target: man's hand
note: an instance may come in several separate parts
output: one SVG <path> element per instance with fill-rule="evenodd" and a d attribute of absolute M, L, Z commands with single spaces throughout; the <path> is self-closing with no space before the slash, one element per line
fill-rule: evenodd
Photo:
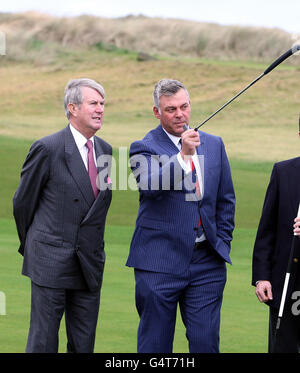
<path fill-rule="evenodd" d="M 191 156 L 194 155 L 196 147 L 200 145 L 200 137 L 198 132 L 193 129 L 190 129 L 182 133 L 181 138 L 182 142 L 181 155 L 182 157 L 186 162 L 187 156 Z"/>
<path fill-rule="evenodd" d="M 295 224 L 293 225 L 294 229 L 294 231 L 295 235 L 300 236 L 300 217 L 296 217 L 294 220 Z"/>
<path fill-rule="evenodd" d="M 270 282 L 268 281 L 259 281 L 257 285 L 256 286 L 256 292 L 255 292 L 260 302 L 266 302 L 273 299 L 272 292 L 272 287 Z"/>

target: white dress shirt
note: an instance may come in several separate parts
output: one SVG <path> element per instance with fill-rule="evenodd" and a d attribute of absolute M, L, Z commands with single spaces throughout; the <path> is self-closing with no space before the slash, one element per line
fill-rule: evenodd
<path fill-rule="evenodd" d="M 192 170 L 190 162 L 186 163 L 183 159 L 180 153 L 181 149 L 181 141 L 180 143 L 181 138 L 173 135 L 169 133 L 163 128 L 164 131 L 175 145 L 178 148 L 179 152 L 177 156 L 178 161 L 185 172 L 187 174 L 191 172 Z M 195 153 L 192 157 L 193 162 L 195 166 L 197 178 L 199 183 L 200 193 L 202 199 L 203 197 L 203 193 L 204 189 L 201 171 L 200 168 L 199 159 L 196 151 Z M 202 237 L 197 237 L 195 242 L 201 242 L 207 239 L 204 232 L 201 236 Z"/>
<path fill-rule="evenodd" d="M 195 153 L 192 157 L 193 162 L 195 166 L 197 178 L 199 183 L 201 198 L 203 195 L 203 184 L 199 161 L 198 156 L 196 151 Z M 186 174 L 190 173 L 192 170 L 190 162 L 186 163 L 179 152 L 177 155 L 177 158 L 181 166 L 184 170 Z M 178 137 L 173 135 L 169 133 L 163 128 L 164 131 L 175 145 L 178 149 L 180 152 L 181 150 L 181 142 L 180 144 L 181 137 Z"/>
<path fill-rule="evenodd" d="M 86 168 L 88 171 L 88 148 L 84 145 L 86 145 L 87 140 L 78 130 L 73 127 L 71 123 L 70 122 L 69 126 L 72 134 L 83 161 Z M 95 163 L 97 166 L 96 159 L 94 144 L 94 136 L 93 136 L 88 140 L 91 140 L 93 143 L 93 152 Z"/>

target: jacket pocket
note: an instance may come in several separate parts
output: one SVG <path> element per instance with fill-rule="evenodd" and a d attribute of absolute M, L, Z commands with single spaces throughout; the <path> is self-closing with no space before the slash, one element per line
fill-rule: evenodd
<path fill-rule="evenodd" d="M 40 231 L 37 230 L 34 234 L 33 236 L 33 240 L 36 241 L 43 243 L 44 243 L 51 246 L 60 247 L 63 245 L 63 241 L 61 237 L 58 237 L 46 232 Z"/>

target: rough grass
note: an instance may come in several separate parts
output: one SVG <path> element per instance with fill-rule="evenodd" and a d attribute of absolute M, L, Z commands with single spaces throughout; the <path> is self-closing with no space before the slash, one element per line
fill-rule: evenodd
<path fill-rule="evenodd" d="M 214 63 L 200 59 L 171 59 L 155 61 L 138 62 L 128 55 L 120 55 L 114 52 L 93 51 L 83 54 L 77 61 L 77 55 L 63 57 L 54 65 L 41 66 L 28 63 L 24 64 L 6 63 L 0 67 L 0 135 L 12 136 L 32 140 L 61 129 L 67 124 L 62 104 L 64 87 L 70 78 L 90 77 L 101 82 L 105 88 L 107 95 L 104 125 L 99 134 L 116 148 L 123 146 L 129 147 L 131 142 L 142 137 L 152 128 L 158 124 L 152 113 L 152 95 L 154 84 L 160 79 L 166 77 L 176 78 L 184 82 L 189 89 L 192 107 L 191 125 L 198 124 L 216 110 L 260 74 L 266 66 L 250 63 Z M 271 162 L 292 157 L 298 154 L 299 146 L 298 136 L 299 95 L 298 82 L 300 75 L 300 69 L 283 65 L 261 80 L 202 127 L 206 131 L 223 137 L 230 158 L 258 161 L 266 160 Z"/>
<path fill-rule="evenodd" d="M 24 63 L 17 63 L 13 54 L 1 57 L 0 62 L 0 234 L 0 290 L 7 295 L 7 316 L 0 316 L 0 352 L 24 352 L 29 322 L 30 293 L 29 280 L 20 276 L 22 258 L 17 252 L 18 240 L 12 217 L 11 199 L 18 184 L 21 167 L 32 141 L 62 128 L 67 124 L 63 110 L 63 91 L 68 79 L 79 77 L 89 77 L 100 81 L 106 89 L 107 96 L 105 125 L 98 134 L 112 144 L 117 160 L 119 147 L 128 147 L 131 142 L 141 137 L 158 123 L 152 113 L 152 92 L 154 84 L 161 78 L 168 77 L 182 80 L 189 89 L 192 103 L 192 125 L 199 123 L 263 71 L 273 58 L 265 64 L 249 61 L 219 61 L 193 56 L 188 58 L 170 57 L 159 58 L 155 61 L 136 62 L 136 54 L 125 50 L 126 45 L 120 44 L 121 50 L 99 47 L 83 49 L 79 47 L 69 48 L 69 44 L 73 39 L 64 37 L 64 22 L 46 17 L 43 22 L 48 25 L 49 37 L 55 33 L 53 22 L 61 33 L 61 42 L 31 39 L 41 25 L 39 15 L 35 24 L 30 17 L 0 15 L 0 28 L 5 23 L 16 24 L 16 38 L 23 29 L 24 39 L 31 42 L 24 48 L 23 39 L 15 44 L 17 57 L 22 50 Z M 299 152 L 298 133 L 299 95 L 298 84 L 300 68 L 283 64 L 204 126 L 204 130 L 223 137 L 231 164 L 237 199 L 236 228 L 232 248 L 233 267 L 228 267 L 228 278 L 222 311 L 221 352 L 265 352 L 267 336 L 267 307 L 259 304 L 250 285 L 252 246 L 273 161 L 297 156 Z M 106 236 L 107 256 L 96 345 L 96 352 L 136 352 L 136 331 L 138 320 L 134 305 L 134 283 L 132 270 L 126 268 L 125 263 L 138 207 L 138 197 L 136 192 L 117 190 L 114 194 L 112 204 L 108 214 Z M 182 324 L 178 319 L 174 348 L 174 352 L 187 352 L 187 345 Z M 60 351 L 65 352 L 65 334 L 62 328 Z M 68 24 L 71 33 L 73 25 L 71 19 Z"/>
<path fill-rule="evenodd" d="M 151 18 L 142 16 L 130 16 L 116 19 L 112 19 L 89 16 L 82 16 L 70 18 L 60 18 L 31 12 L 21 14 L 0 14 L 0 29 L 8 35 L 8 52 L 9 58 L 19 60 L 33 59 L 48 62 L 52 60 L 57 54 L 77 48 L 84 48 L 97 45 L 108 47 L 112 46 L 118 48 L 134 51 L 142 51 L 150 54 L 192 56 L 223 59 L 253 59 L 260 60 L 273 59 L 290 47 L 293 42 L 292 35 L 280 29 L 274 29 L 251 27 L 229 26 L 223 26 L 216 24 L 170 19 Z"/>

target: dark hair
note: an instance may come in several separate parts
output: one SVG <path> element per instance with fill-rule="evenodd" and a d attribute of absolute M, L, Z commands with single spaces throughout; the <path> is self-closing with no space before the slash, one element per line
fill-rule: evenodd
<path fill-rule="evenodd" d="M 159 111 L 160 97 L 164 95 L 167 96 L 171 96 L 177 93 L 180 89 L 184 89 L 186 93 L 188 98 L 189 98 L 189 94 L 187 90 L 183 84 L 179 81 L 178 80 L 166 79 L 162 79 L 155 85 L 153 94 L 154 104 L 154 105 Z"/>

